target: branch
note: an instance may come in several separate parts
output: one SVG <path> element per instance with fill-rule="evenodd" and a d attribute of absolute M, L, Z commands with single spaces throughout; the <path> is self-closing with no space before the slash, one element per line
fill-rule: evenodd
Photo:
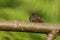
<path fill-rule="evenodd" d="M 54 40 L 58 35 L 59 31 L 57 30 L 52 30 L 47 36 L 47 40 Z"/>
<path fill-rule="evenodd" d="M 40 33 L 40 32 L 48 34 L 46 33 L 49 32 L 52 30 L 59 30 L 60 32 L 60 24 L 53 24 L 41 23 L 29 23 L 16 21 L 0 21 L 0 30 L 2 30 L 6 31 L 4 30 L 9 31 L 17 31 L 30 32 L 35 32 Z"/>
<path fill-rule="evenodd" d="M 16 21 L 0 21 L 0 30 L 5 31 L 14 31 L 27 32 L 40 33 L 47 34 L 48 36 L 47 35 L 47 40 L 53 40 L 60 32 L 60 24 L 53 24 L 41 23 L 30 23 L 32 22 L 29 23 Z M 56 30 L 57 30 L 57 31 L 56 32 Z"/>

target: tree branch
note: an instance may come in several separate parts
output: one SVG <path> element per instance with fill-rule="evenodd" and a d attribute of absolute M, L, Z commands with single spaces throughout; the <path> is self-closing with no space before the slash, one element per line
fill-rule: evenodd
<path fill-rule="evenodd" d="M 48 35 L 46 40 L 54 40 L 55 37 L 59 34 L 60 34 L 60 24 L 53 24 L 41 23 L 30 23 L 32 22 L 29 23 L 16 21 L 0 21 L 0 30 L 5 31 L 14 31 L 27 32 L 40 33 L 47 34 Z"/>
<path fill-rule="evenodd" d="M 60 31 L 56 30 L 52 30 L 47 36 L 47 40 L 53 40 L 58 36 L 58 32 Z"/>
<path fill-rule="evenodd" d="M 4 30 L 9 31 L 18 31 L 29 32 L 33 32 L 42 33 L 40 32 L 45 33 L 47 34 L 47 32 L 49 32 L 53 30 L 59 30 L 60 32 L 60 24 L 53 24 L 41 23 L 29 23 L 16 21 L 0 21 L 0 30 L 2 30 L 6 31 Z"/>

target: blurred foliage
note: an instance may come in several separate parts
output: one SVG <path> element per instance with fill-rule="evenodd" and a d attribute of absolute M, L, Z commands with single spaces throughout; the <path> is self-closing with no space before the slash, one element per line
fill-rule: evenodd
<path fill-rule="evenodd" d="M 59 23 L 60 23 L 60 0 L 0 0 L 0 20 L 17 20 L 22 21 L 29 22 L 29 18 L 33 11 L 37 16 L 39 16 L 43 19 L 45 23 L 56 23 L 54 24 Z M 0 40 L 45 40 L 46 39 L 46 35 L 42 34 L 35 33 L 31 33 L 19 32 L 10 32 L 0 31 Z M 59 36 L 55 39 L 58 40 L 60 40 L 59 37 L 60 39 L 60 36 Z"/>
<path fill-rule="evenodd" d="M 9 8 L 7 7 L 12 8 L 20 6 L 21 2 L 22 1 L 16 0 L 0 0 L 0 7 L 4 7 Z"/>

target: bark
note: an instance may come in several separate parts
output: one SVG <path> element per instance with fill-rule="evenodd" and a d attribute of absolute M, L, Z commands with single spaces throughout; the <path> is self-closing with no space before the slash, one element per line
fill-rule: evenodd
<path fill-rule="evenodd" d="M 58 36 L 58 32 L 60 31 L 57 30 L 53 30 L 48 34 L 47 39 L 48 40 L 53 40 Z"/>
<path fill-rule="evenodd" d="M 27 32 L 40 33 L 47 34 L 48 35 L 46 40 L 54 40 L 57 35 L 60 34 L 60 24 L 53 24 L 41 23 L 30 23 L 32 22 L 29 23 L 16 21 L 0 21 L 0 30 L 3 31 L 14 31 Z"/>
<path fill-rule="evenodd" d="M 41 23 L 29 23 L 16 21 L 0 21 L 0 30 L 4 30 L 17 31 L 25 31 L 32 32 L 36 32 L 40 33 L 41 32 L 45 33 L 46 32 L 50 32 L 52 30 L 59 30 L 60 32 L 60 24 L 53 24 Z"/>

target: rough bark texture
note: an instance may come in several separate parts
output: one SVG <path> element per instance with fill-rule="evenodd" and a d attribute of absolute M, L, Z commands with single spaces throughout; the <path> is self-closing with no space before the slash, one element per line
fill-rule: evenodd
<path fill-rule="evenodd" d="M 47 36 L 47 40 L 54 40 L 57 36 L 59 31 L 57 30 L 52 30 Z"/>
<path fill-rule="evenodd" d="M 3 31 L 16 31 L 25 32 L 29 32 L 40 33 L 47 34 L 48 35 L 46 40 L 54 40 L 54 39 L 60 32 L 60 24 L 53 24 L 41 23 L 30 23 L 32 22 L 29 23 L 16 21 L 0 21 L 0 30 Z"/>
<path fill-rule="evenodd" d="M 9 30 L 14 31 L 12 30 L 22 31 L 26 31 L 37 32 L 48 32 L 52 30 L 59 30 L 60 32 L 60 24 L 53 24 L 41 23 L 29 23 L 16 21 L 0 21 L 0 30 Z M 22 30 L 22 29 L 23 29 L 24 30 Z"/>

